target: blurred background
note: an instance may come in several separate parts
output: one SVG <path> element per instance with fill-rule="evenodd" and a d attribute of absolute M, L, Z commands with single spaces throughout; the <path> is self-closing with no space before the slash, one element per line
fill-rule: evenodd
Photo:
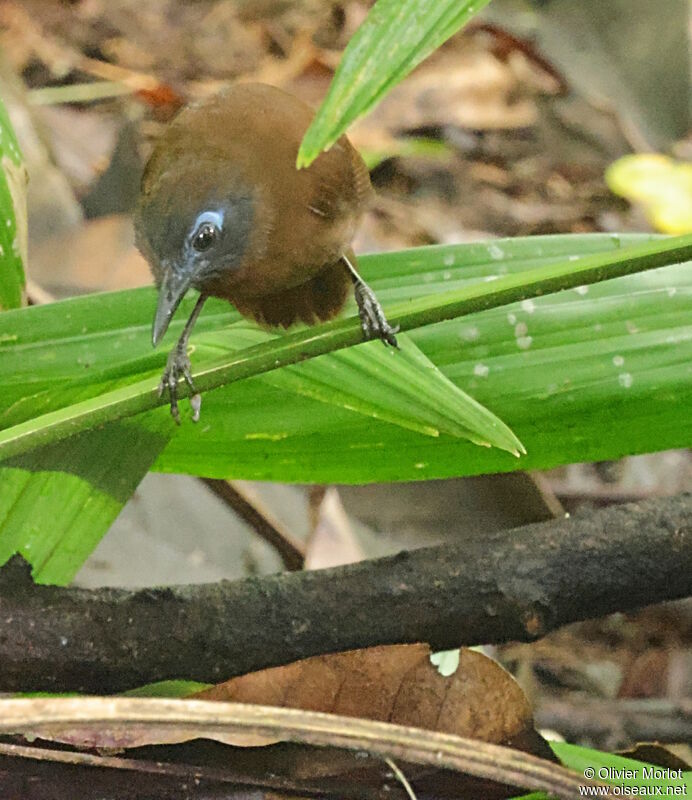
<path fill-rule="evenodd" d="M 535 234 L 601 231 L 692 232 L 692 138 L 690 134 L 690 5 L 688 0 L 494 0 L 484 13 L 425 62 L 348 134 L 370 166 L 377 197 L 354 246 L 357 252 Z M 232 80 L 255 80 L 281 86 L 316 106 L 325 94 L 343 49 L 372 4 L 359 0 L 26 0 L 0 3 L 0 91 L 17 132 L 29 170 L 29 297 L 35 303 L 79 293 L 150 284 L 149 268 L 133 246 L 131 219 L 143 163 L 162 128 L 184 104 L 212 93 Z M 688 451 L 675 451 L 605 463 L 569 466 L 539 475 L 518 474 L 389 486 L 304 487 L 234 482 L 229 487 L 180 476 L 150 474 L 78 576 L 83 586 L 203 582 L 275 571 L 283 567 L 275 542 L 289 542 L 312 569 L 445 541 L 456 541 L 582 509 L 692 489 L 692 460 Z M 517 675 L 535 705 L 538 723 L 574 740 L 609 749 L 652 738 L 668 742 L 692 741 L 692 607 L 680 603 L 563 629 L 534 644 L 499 648 L 494 654 Z"/>

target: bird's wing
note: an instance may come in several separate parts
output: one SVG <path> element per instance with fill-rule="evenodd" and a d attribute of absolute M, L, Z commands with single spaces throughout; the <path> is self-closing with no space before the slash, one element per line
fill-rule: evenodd
<path fill-rule="evenodd" d="M 311 191 L 308 200 L 308 211 L 327 222 L 338 220 L 344 215 L 354 214 L 360 216 L 370 198 L 372 192 L 367 169 L 362 159 L 346 138 L 342 137 L 330 150 L 322 154 L 308 169 L 313 172 L 313 178 L 310 183 Z"/>

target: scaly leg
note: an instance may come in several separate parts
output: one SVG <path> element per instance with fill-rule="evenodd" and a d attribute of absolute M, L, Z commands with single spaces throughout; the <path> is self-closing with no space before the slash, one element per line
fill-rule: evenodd
<path fill-rule="evenodd" d="M 201 398 L 194 385 L 191 374 L 191 364 L 187 351 L 190 335 L 208 296 L 201 294 L 189 318 L 175 347 L 170 351 L 165 369 L 158 387 L 159 398 L 168 389 L 170 401 L 170 412 L 177 424 L 180 424 L 180 415 L 177 397 L 177 390 L 179 379 L 183 377 L 191 393 L 190 401 L 193 411 L 193 421 L 198 422 L 201 404 Z"/>
<path fill-rule="evenodd" d="M 367 340 L 378 338 L 386 345 L 398 347 L 397 339 L 395 335 L 399 330 L 399 326 L 393 327 L 388 323 L 383 310 L 373 291 L 363 280 L 347 256 L 343 255 L 341 259 L 348 270 L 354 285 L 354 292 L 359 311 L 360 320 L 364 336 Z"/>

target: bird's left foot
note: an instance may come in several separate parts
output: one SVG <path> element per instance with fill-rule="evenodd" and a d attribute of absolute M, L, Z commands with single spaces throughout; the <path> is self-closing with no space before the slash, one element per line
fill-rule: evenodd
<path fill-rule="evenodd" d="M 364 337 L 369 340 L 378 338 L 386 345 L 398 348 L 398 343 L 395 335 L 399 330 L 399 326 L 393 327 L 388 323 L 383 310 L 372 289 L 361 280 L 355 283 L 354 290 L 359 312 Z"/>
<path fill-rule="evenodd" d="M 178 403 L 178 381 L 183 378 L 191 393 L 190 401 L 193 412 L 193 421 L 197 422 L 199 420 L 201 404 L 201 396 L 197 391 L 192 380 L 191 365 L 186 346 L 182 348 L 179 343 L 169 354 L 167 364 L 158 387 L 159 398 L 168 390 L 170 401 L 170 413 L 176 423 L 180 424 L 180 413 Z"/>

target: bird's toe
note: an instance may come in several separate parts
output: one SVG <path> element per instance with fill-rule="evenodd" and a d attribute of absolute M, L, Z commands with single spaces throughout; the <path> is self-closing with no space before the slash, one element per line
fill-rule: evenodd
<path fill-rule="evenodd" d="M 191 363 L 187 352 L 176 347 L 169 353 L 167 364 L 158 387 L 159 398 L 167 389 L 169 398 L 171 415 L 177 424 L 180 424 L 180 414 L 178 402 L 178 384 L 181 378 L 185 380 L 191 394 L 191 401 L 194 421 L 198 421 L 201 402 L 201 398 L 194 385 L 191 373 Z"/>
<path fill-rule="evenodd" d="M 396 334 L 399 330 L 399 326 L 394 327 L 390 325 L 378 300 L 370 288 L 364 282 L 356 285 L 356 296 L 364 339 L 380 339 L 385 345 L 389 345 L 398 349 Z"/>

